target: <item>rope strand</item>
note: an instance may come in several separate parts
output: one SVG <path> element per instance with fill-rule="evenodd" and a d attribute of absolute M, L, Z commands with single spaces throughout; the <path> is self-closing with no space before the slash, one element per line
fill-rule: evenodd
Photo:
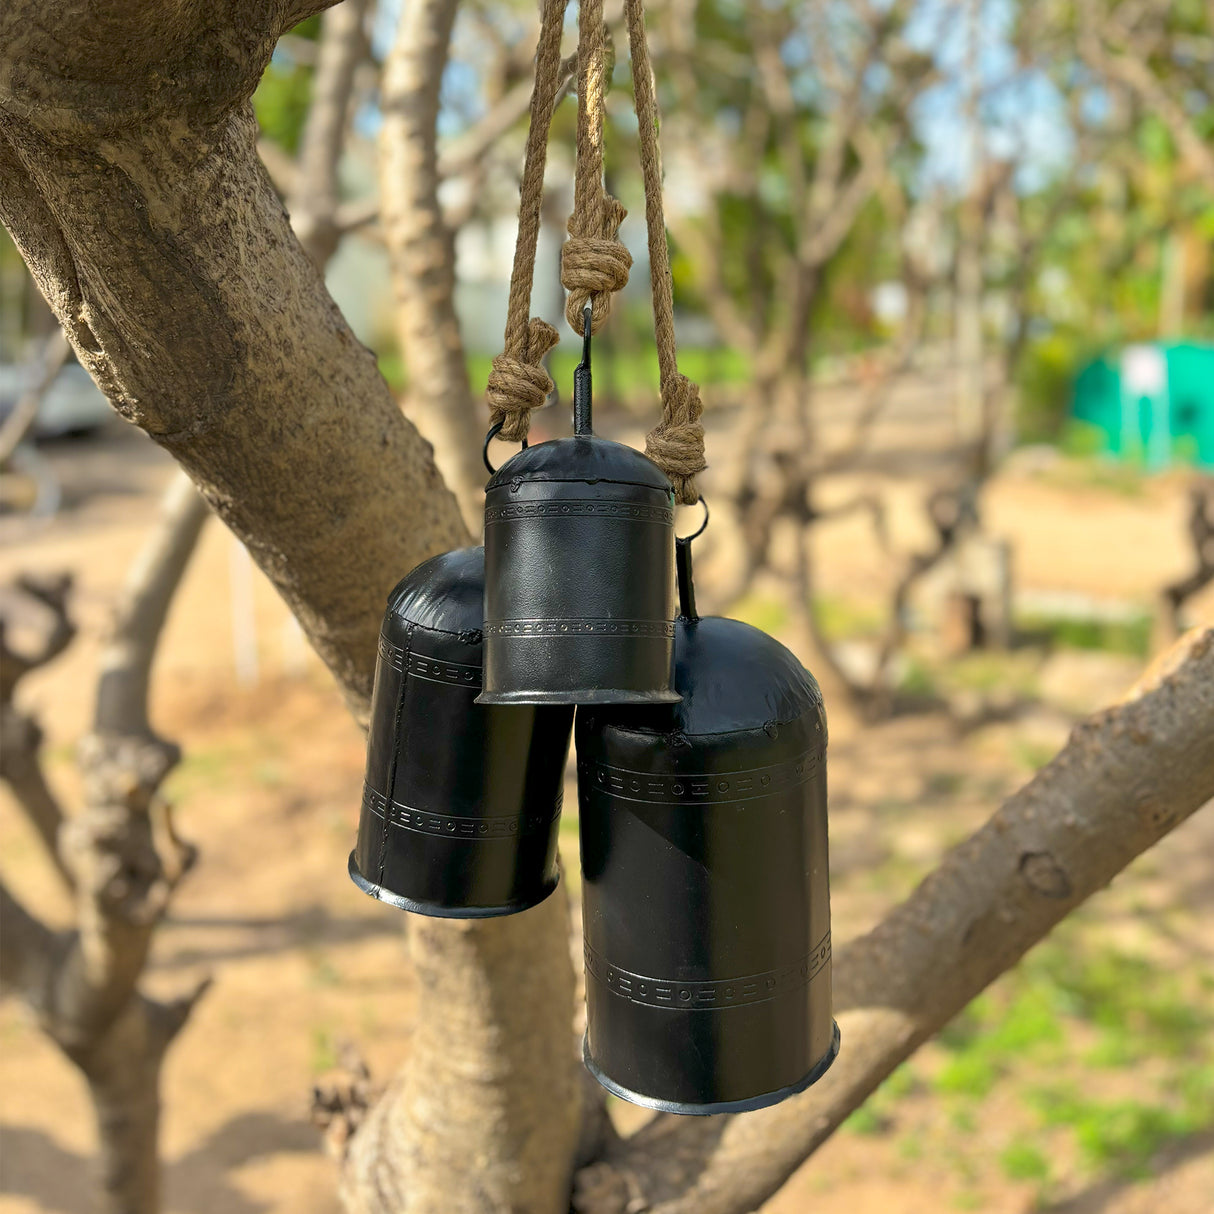
<path fill-rule="evenodd" d="M 530 120 L 521 185 L 518 231 L 510 285 L 503 353 L 494 358 L 486 392 L 492 424 L 502 423 L 501 438 L 521 442 L 528 434 L 531 410 L 543 405 L 554 385 L 541 360 L 560 340 L 555 328 L 540 319 L 529 317 L 541 212 L 545 164 L 550 127 L 561 80 L 561 39 L 567 0 L 544 0 L 536 60 L 536 75 L 530 107 Z"/>
<path fill-rule="evenodd" d="M 658 138 L 659 116 L 645 31 L 645 16 L 642 0 L 625 0 L 624 9 L 629 34 L 631 63 L 641 165 L 645 196 L 652 299 L 663 414 L 661 422 L 647 435 L 646 454 L 670 476 L 678 501 L 689 506 L 700 498 L 695 478 L 706 466 L 703 424 L 700 420 L 703 408 L 698 386 L 678 370 L 673 314 L 673 289 L 661 191 L 662 171 Z"/>
<path fill-rule="evenodd" d="M 495 357 L 486 393 L 493 424 L 501 422 L 501 437 L 518 442 L 527 436 L 531 410 L 542 405 L 554 386 L 541 360 L 560 340 L 554 327 L 529 315 L 539 229 L 547 144 L 560 81 L 560 42 L 567 0 L 544 0 L 524 169 L 520 190 L 519 224 L 510 287 L 503 353 Z M 678 501 L 691 505 L 699 498 L 695 477 L 706 467 L 699 387 L 678 371 L 673 314 L 673 290 L 661 192 L 662 174 L 658 136 L 659 117 L 646 36 L 643 0 L 623 0 L 629 43 L 646 214 L 655 336 L 659 363 L 662 421 L 647 435 L 646 454 L 670 477 Z M 609 314 L 612 295 L 626 284 L 633 259 L 617 235 L 626 212 L 618 200 L 607 193 L 603 181 L 603 132 L 606 90 L 610 82 L 609 35 L 603 20 L 603 0 L 580 0 L 578 54 L 578 115 L 574 203 L 561 256 L 561 278 L 568 292 L 566 316 L 572 328 L 582 337 L 584 308 L 591 304 L 591 333 L 597 333 Z"/>
<path fill-rule="evenodd" d="M 561 250 L 561 280 L 567 291 L 566 320 L 578 335 L 583 337 L 583 314 L 587 302 L 592 303 L 591 332 L 597 334 L 610 313 L 612 295 L 626 286 L 632 262 L 631 254 L 618 237 L 618 229 L 627 212 L 617 199 L 606 193 L 603 180 L 603 134 L 606 92 L 611 80 L 607 53 L 609 37 L 603 18 L 603 0 L 580 0 L 578 55 L 578 109 L 574 201 L 567 227 L 569 235 Z"/>

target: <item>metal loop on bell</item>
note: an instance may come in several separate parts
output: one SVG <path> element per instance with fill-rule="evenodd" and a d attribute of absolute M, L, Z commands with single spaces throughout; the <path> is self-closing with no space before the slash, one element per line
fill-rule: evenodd
<path fill-rule="evenodd" d="M 698 500 L 704 509 L 704 517 L 698 529 L 690 535 L 683 537 L 676 536 L 676 576 L 678 588 L 679 612 L 680 619 L 691 622 L 699 619 L 696 605 L 692 567 L 691 545 L 705 530 L 709 521 L 709 509 L 705 498 L 701 495 Z"/>
<path fill-rule="evenodd" d="M 686 537 L 676 536 L 676 543 L 683 544 L 688 544 L 702 535 L 708 526 L 710 519 L 710 511 L 705 497 L 701 494 L 698 499 L 698 503 L 703 507 L 704 513 L 703 519 L 698 529 Z"/>
<path fill-rule="evenodd" d="M 491 476 L 496 474 L 497 470 L 490 462 L 488 455 L 489 446 L 493 439 L 499 435 L 504 425 L 504 421 L 499 421 L 492 425 L 486 435 L 483 446 L 482 456 L 484 465 Z M 527 449 L 528 441 L 525 436 L 521 442 L 522 449 Z"/>

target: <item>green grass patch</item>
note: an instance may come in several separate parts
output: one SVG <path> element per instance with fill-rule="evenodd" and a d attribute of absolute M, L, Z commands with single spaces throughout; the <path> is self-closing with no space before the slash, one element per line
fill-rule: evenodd
<path fill-rule="evenodd" d="M 815 598 L 814 605 L 818 626 L 827 640 L 834 641 L 865 637 L 877 637 L 885 626 L 885 617 L 879 606 L 844 596 L 834 595 L 820 595 Z"/>
<path fill-rule="evenodd" d="M 1008 1179 L 1015 1181 L 1034 1181 L 1040 1183 L 1048 1182 L 1051 1169 L 1049 1159 L 1038 1146 L 1021 1137 L 1009 1144 L 1000 1155 L 999 1160 L 1001 1168 Z"/>
<path fill-rule="evenodd" d="M 338 1060 L 336 1045 L 331 1032 L 327 1027 L 318 1026 L 313 1028 L 309 1066 L 313 1075 L 320 1075 L 335 1068 Z"/>
<path fill-rule="evenodd" d="M 903 695 L 913 697 L 935 697 L 939 690 L 938 678 L 930 666 L 915 656 L 909 656 L 903 666 L 897 682 L 897 691 Z"/>
<path fill-rule="evenodd" d="M 1017 617 L 1016 625 L 1019 632 L 1038 638 L 1055 647 L 1122 654 L 1143 659 L 1150 655 L 1153 618 L 1149 613 L 1142 613 L 1125 619 L 1105 620 L 1032 614 Z"/>

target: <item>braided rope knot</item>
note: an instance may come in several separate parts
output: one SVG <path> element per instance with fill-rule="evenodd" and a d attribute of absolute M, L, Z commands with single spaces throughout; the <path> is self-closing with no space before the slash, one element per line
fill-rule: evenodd
<path fill-rule="evenodd" d="M 543 406 L 554 384 L 540 360 L 559 342 L 559 334 L 553 326 L 537 318 L 531 318 L 525 331 L 524 348 L 514 353 L 505 352 L 494 357 L 485 395 L 490 409 L 492 424 L 502 423 L 501 438 L 510 441 L 521 441 L 526 438 L 529 428 L 531 410 Z"/>
<path fill-rule="evenodd" d="M 671 377 L 662 395 L 663 421 L 646 436 L 646 455 L 671 478 L 677 501 L 685 505 L 695 504 L 700 498 L 694 477 L 707 467 L 704 452 L 704 428 L 700 420 L 703 408 L 698 385 L 679 372 Z"/>
<path fill-rule="evenodd" d="M 616 198 L 604 194 L 601 198 L 601 213 L 597 223 L 585 219 L 575 211 L 569 222 L 569 238 L 561 248 L 561 280 L 567 291 L 566 319 L 577 334 L 583 337 L 583 311 L 588 301 L 592 304 L 592 334 L 597 334 L 609 315 L 612 295 L 627 285 L 633 257 L 618 237 L 618 230 L 627 212 Z"/>

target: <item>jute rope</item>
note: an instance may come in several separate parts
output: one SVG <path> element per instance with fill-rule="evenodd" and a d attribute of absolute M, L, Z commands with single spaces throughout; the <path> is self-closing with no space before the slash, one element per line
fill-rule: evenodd
<path fill-rule="evenodd" d="M 528 317 L 539 229 L 546 147 L 559 82 L 561 29 L 568 0 L 544 0 L 520 205 L 519 226 L 510 290 L 504 350 L 494 361 L 487 392 L 493 423 L 502 422 L 501 437 L 519 442 L 526 437 L 531 410 L 543 404 L 553 385 L 540 360 L 560 339 L 550 324 Z M 647 43 L 643 0 L 625 0 L 644 192 L 655 333 L 659 364 L 662 420 L 647 436 L 646 453 L 671 479 L 678 502 L 694 504 L 699 498 L 695 477 L 706 467 L 699 387 L 678 371 L 673 314 L 673 290 L 661 192 L 662 173 L 658 135 L 659 118 Z M 632 259 L 617 233 L 626 211 L 603 187 L 604 98 L 609 79 L 603 0 L 582 0 L 579 14 L 577 158 L 573 212 L 568 223 L 569 237 L 562 249 L 561 279 L 568 292 L 566 318 L 575 331 L 582 336 L 584 307 L 591 304 L 591 332 L 597 333 L 609 314 L 611 296 L 626 284 Z"/>
<path fill-rule="evenodd" d="M 678 501 L 689 506 L 699 499 L 695 478 L 706 466 L 703 424 L 700 420 L 703 408 L 698 386 L 678 371 L 673 314 L 673 289 L 661 191 L 662 171 L 658 138 L 659 116 L 645 30 L 645 16 L 642 0 L 625 0 L 624 11 L 629 33 L 631 65 L 645 201 L 653 313 L 659 366 L 662 421 L 647 435 L 646 454 L 670 477 Z"/>
<path fill-rule="evenodd" d="M 578 68 L 578 107 L 575 184 L 573 210 L 567 225 L 569 238 L 561 248 L 561 280 L 567 291 L 566 320 L 580 337 L 583 333 L 583 317 L 586 304 L 591 303 L 591 333 L 597 333 L 609 315 L 612 295 L 627 284 L 632 257 L 617 235 L 626 211 L 618 200 L 605 192 L 603 177 L 603 133 L 606 90 L 610 83 L 606 52 L 608 36 L 603 17 L 603 0 L 581 0 L 579 12 Z"/>
<path fill-rule="evenodd" d="M 529 316 L 538 238 L 540 229 L 545 163 L 550 126 L 560 84 L 560 51 L 563 22 L 568 0 L 544 0 L 536 63 L 536 75 L 530 107 L 530 121 L 520 193 L 519 223 L 510 286 L 503 353 L 494 358 L 486 392 L 492 424 L 501 423 L 501 438 L 522 442 L 528 434 L 531 410 L 543 405 L 554 386 L 541 360 L 560 341 L 558 331 L 543 320 Z"/>

